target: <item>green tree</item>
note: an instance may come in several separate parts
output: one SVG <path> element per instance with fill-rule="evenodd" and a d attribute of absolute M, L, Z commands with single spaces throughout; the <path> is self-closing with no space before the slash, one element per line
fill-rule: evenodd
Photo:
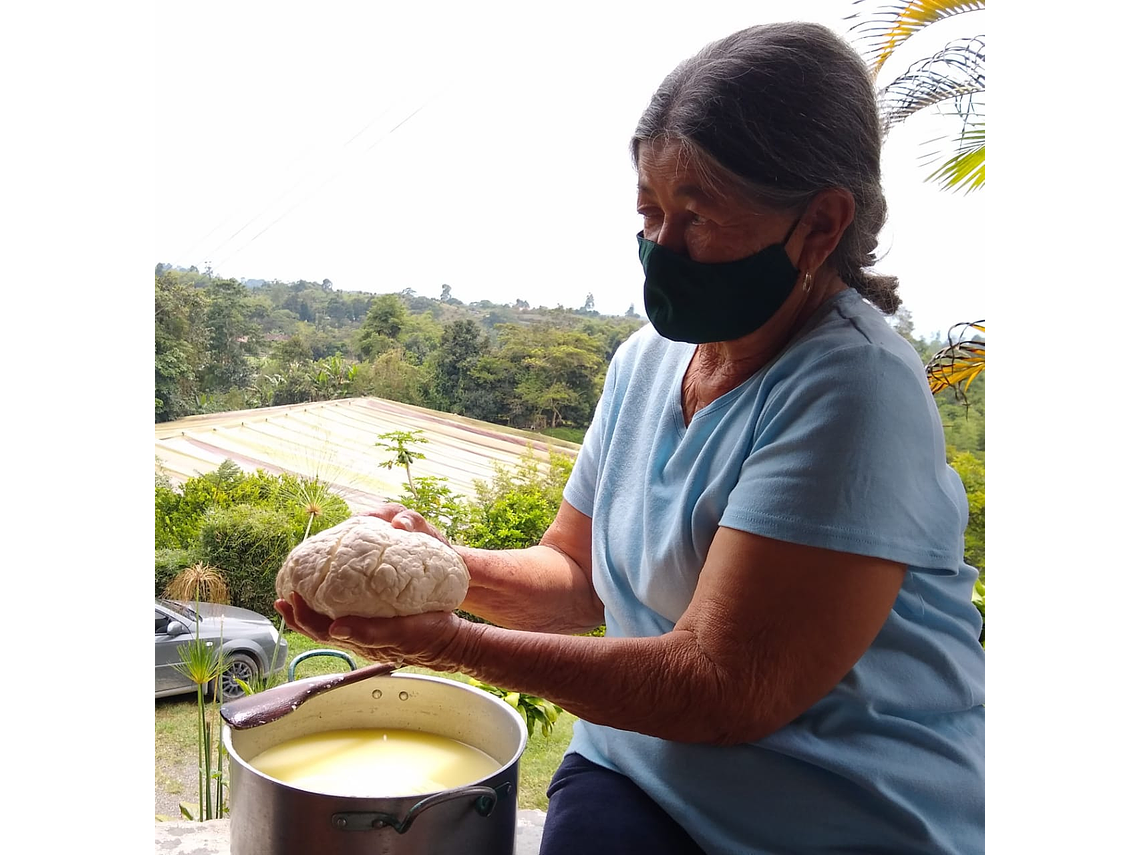
<path fill-rule="evenodd" d="M 284 381 L 284 377 L 280 374 L 263 367 L 252 377 L 246 389 L 247 397 L 247 406 L 252 408 L 272 406 L 277 390 Z"/>
<path fill-rule="evenodd" d="M 206 326 L 206 302 L 204 294 L 166 268 L 155 279 L 155 422 L 180 418 L 197 412 L 195 401 L 201 392 L 201 374 L 208 360 L 208 330 Z"/>
<path fill-rule="evenodd" d="M 294 521 L 286 510 L 263 504 L 242 503 L 226 507 L 212 507 L 203 515 L 200 545 L 204 561 L 224 571 L 233 604 L 271 617 L 276 614 L 273 605 L 276 598 L 275 583 L 276 575 L 288 554 L 300 540 L 295 531 Z"/>
<path fill-rule="evenodd" d="M 405 490 L 397 500 L 404 506 L 418 512 L 450 540 L 461 543 L 469 523 L 470 504 L 462 497 L 455 494 L 449 487 L 445 478 L 430 476 L 420 476 L 415 483 L 415 491 Z"/>
<path fill-rule="evenodd" d="M 259 329 L 248 320 L 248 290 L 234 279 L 214 279 L 207 288 L 206 326 L 208 330 L 209 360 L 204 373 L 203 386 L 205 392 L 223 393 L 234 388 L 244 388 L 252 372 L 246 355 L 256 351 L 259 340 Z"/>
<path fill-rule="evenodd" d="M 441 325 L 435 320 L 430 312 L 409 315 L 404 324 L 399 337 L 399 343 L 403 347 L 404 357 L 416 365 L 423 365 L 431 353 L 439 348 L 443 330 Z"/>
<path fill-rule="evenodd" d="M 500 424 L 511 424 L 516 396 L 515 387 L 519 366 L 511 363 L 505 356 L 501 348 L 492 348 L 479 357 L 467 376 L 458 411 L 469 417 Z"/>
<path fill-rule="evenodd" d="M 407 320 L 407 310 L 399 295 L 390 293 L 378 296 L 374 299 L 362 324 L 357 339 L 357 350 L 364 359 L 368 359 L 394 346 Z"/>
<path fill-rule="evenodd" d="M 937 182 L 943 189 L 971 191 L 985 185 L 985 35 L 951 41 L 932 55 L 910 65 L 906 71 L 880 88 L 881 112 L 885 128 L 889 130 L 922 110 L 949 108 L 958 120 L 959 130 L 953 139 L 950 151 L 942 155 L 940 165 L 926 179 Z M 865 54 L 876 78 L 888 61 L 908 39 L 940 22 L 962 14 L 984 12 L 985 0 L 898 0 L 884 4 L 879 0 L 855 0 L 861 9 L 866 1 L 878 4 L 872 12 L 858 12 L 851 17 L 858 21 L 851 29 L 866 45 Z"/>
<path fill-rule="evenodd" d="M 181 488 L 174 488 L 166 478 L 155 477 L 155 499 L 156 595 L 178 572 L 198 561 L 222 570 L 233 603 L 273 617 L 274 578 L 287 552 L 307 535 L 329 528 L 349 517 L 349 506 L 321 479 L 288 474 L 272 475 L 263 471 L 244 473 L 229 459 L 215 471 L 188 480 Z"/>
<path fill-rule="evenodd" d="M 352 395 L 369 395 L 419 406 L 426 406 L 424 391 L 427 373 L 425 369 L 406 358 L 404 349 L 398 347 L 384 352 L 358 370 L 353 378 Z"/>
<path fill-rule="evenodd" d="M 359 370 L 357 364 L 352 364 L 339 355 L 335 355 L 312 363 L 310 370 L 310 379 L 315 392 L 315 400 L 331 400 L 350 396 L 355 377 Z"/>
<path fill-rule="evenodd" d="M 349 309 L 348 305 L 340 293 L 333 293 L 329 298 L 325 311 L 328 318 L 331 323 L 337 326 L 341 326 L 347 322 L 349 318 Z"/>
<path fill-rule="evenodd" d="M 315 391 L 313 385 L 313 375 L 310 362 L 293 361 L 280 367 L 279 379 L 273 391 L 272 405 L 276 406 L 308 402 L 315 399 Z"/>
<path fill-rule="evenodd" d="M 489 342 L 476 323 L 468 318 L 445 325 L 441 334 L 440 345 L 429 367 L 431 393 L 434 404 L 441 409 L 464 414 L 464 401 L 471 389 L 472 373 L 480 357 L 489 352 Z"/>
<path fill-rule="evenodd" d="M 298 362 L 307 362 L 316 359 L 310 336 L 306 334 L 308 325 L 297 324 L 298 330 L 285 340 L 276 342 L 271 346 L 271 352 L 273 359 L 281 363 Z"/>
<path fill-rule="evenodd" d="M 583 424 L 589 421 L 603 382 L 606 365 L 603 343 L 581 331 L 559 329 L 552 327 L 522 327 L 511 325 L 501 329 L 501 357 L 506 363 L 517 366 L 516 375 L 515 398 L 523 408 L 520 413 L 528 427 L 556 427 L 565 422 Z"/>

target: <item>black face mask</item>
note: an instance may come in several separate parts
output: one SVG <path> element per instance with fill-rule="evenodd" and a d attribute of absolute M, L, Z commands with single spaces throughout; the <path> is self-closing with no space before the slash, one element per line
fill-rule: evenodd
<path fill-rule="evenodd" d="M 753 255 L 736 261 L 717 263 L 696 262 L 644 238 L 644 232 L 638 233 L 639 253 L 645 274 L 644 299 L 649 320 L 661 335 L 672 340 L 699 344 L 734 340 L 757 330 L 773 317 L 791 293 L 800 275 L 785 249 L 791 230 L 784 241 L 765 248 Z"/>

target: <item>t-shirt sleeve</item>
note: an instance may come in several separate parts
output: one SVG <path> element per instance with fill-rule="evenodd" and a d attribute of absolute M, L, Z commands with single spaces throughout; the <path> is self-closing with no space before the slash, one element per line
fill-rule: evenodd
<path fill-rule="evenodd" d="M 601 395 L 572 470 L 563 491 L 563 499 L 581 513 L 592 518 L 603 443 L 607 428 L 608 415 L 614 398 L 615 381 L 618 359 L 614 358 L 609 366 Z"/>
<path fill-rule="evenodd" d="M 721 525 L 781 540 L 953 572 L 961 561 L 966 508 L 961 482 L 946 462 L 941 422 L 920 371 L 883 346 L 861 344 L 833 350 L 775 380 L 755 429 L 752 446 L 721 519 Z"/>

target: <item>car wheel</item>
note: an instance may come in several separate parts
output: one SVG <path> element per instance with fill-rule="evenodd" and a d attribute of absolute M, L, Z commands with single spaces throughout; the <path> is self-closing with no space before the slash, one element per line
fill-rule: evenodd
<path fill-rule="evenodd" d="M 228 666 L 217 682 L 220 686 L 215 686 L 215 697 L 219 695 L 223 702 L 233 700 L 244 696 L 245 692 L 236 679 L 242 680 L 247 684 L 253 686 L 260 676 L 260 669 L 256 661 L 245 653 L 233 653 L 228 655 Z"/>

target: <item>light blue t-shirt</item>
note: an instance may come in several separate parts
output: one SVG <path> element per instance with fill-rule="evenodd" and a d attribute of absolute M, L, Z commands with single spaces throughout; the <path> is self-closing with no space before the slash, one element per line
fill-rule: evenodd
<path fill-rule="evenodd" d="M 894 560 L 909 565 L 904 584 L 882 631 L 852 670 L 828 695 L 780 731 L 754 743 L 732 746 L 685 744 L 578 721 L 568 750 L 628 776 L 657 801 L 709 853 L 980 853 L 984 851 L 984 652 L 978 641 L 982 621 L 970 598 L 977 571 L 962 561 L 968 503 L 959 477 L 946 463 L 943 429 L 918 356 L 854 290 L 830 298 L 772 363 L 684 423 L 679 390 L 695 346 L 667 341 L 647 325 L 622 345 L 611 364 L 599 404 L 563 497 L 592 520 L 593 583 L 604 605 L 607 636 L 644 637 L 668 633 L 688 605 L 718 525 L 786 541 Z"/>

